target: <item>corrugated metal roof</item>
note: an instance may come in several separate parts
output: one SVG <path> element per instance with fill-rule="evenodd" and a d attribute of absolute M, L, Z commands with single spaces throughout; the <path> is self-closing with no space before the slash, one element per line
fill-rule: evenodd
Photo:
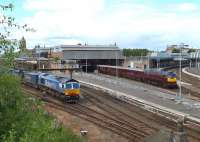
<path fill-rule="evenodd" d="M 36 53 L 43 52 L 50 52 L 50 49 L 52 52 L 71 51 L 118 51 L 122 50 L 118 47 L 114 45 L 57 45 L 59 46 L 47 47 L 38 49 L 37 47 L 36 52 Z"/>
<path fill-rule="evenodd" d="M 105 50 L 112 50 L 116 51 L 117 49 L 117 51 L 121 49 L 114 45 L 61 45 L 59 46 L 55 46 L 62 49 L 63 50 L 80 50 L 78 51 L 87 50 L 94 50 L 98 51 L 96 50 L 102 50 L 100 51 Z"/>
<path fill-rule="evenodd" d="M 81 59 L 114 59 L 118 58 L 119 59 L 123 59 L 122 51 L 118 50 L 65 50 L 64 52 L 63 50 L 64 58 L 65 59 L 76 59 L 74 60 Z"/>
<path fill-rule="evenodd" d="M 89 47 L 72 47 L 70 48 L 63 48 L 63 51 L 68 51 L 66 50 L 71 51 L 90 51 L 88 50 L 92 51 L 90 50 L 95 51 L 118 51 L 121 49 L 117 48 L 109 48 L 111 47 L 107 48 L 103 48 Z"/>

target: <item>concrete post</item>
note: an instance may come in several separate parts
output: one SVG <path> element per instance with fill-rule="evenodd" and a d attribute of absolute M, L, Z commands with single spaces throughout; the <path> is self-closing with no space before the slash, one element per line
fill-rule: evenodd
<path fill-rule="evenodd" d="M 182 121 L 178 121 L 177 124 L 177 132 L 174 133 L 174 141 L 171 142 L 188 142 L 187 135 L 187 134 L 184 130 L 183 125 L 183 121 L 181 120 Z"/>

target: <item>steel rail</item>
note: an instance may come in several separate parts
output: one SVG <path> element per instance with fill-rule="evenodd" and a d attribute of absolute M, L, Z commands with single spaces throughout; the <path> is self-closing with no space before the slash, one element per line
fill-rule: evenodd
<path fill-rule="evenodd" d="M 98 85 L 82 81 L 79 80 L 79 81 L 82 85 L 86 85 L 87 87 L 91 87 L 97 90 L 101 90 L 108 93 L 109 94 L 113 97 L 114 97 L 120 100 L 131 104 L 139 107 L 146 110 L 156 114 L 167 119 L 172 121 L 176 123 L 180 122 L 181 121 L 185 124 L 188 122 L 193 123 L 200 126 L 200 119 L 194 117 L 189 114 L 185 113 L 179 111 L 164 107 L 160 105 L 155 104 L 147 101 L 121 92 L 115 91 L 111 89 Z"/>

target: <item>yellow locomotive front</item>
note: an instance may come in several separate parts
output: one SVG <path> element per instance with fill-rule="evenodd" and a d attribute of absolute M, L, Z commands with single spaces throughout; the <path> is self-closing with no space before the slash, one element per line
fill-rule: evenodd
<path fill-rule="evenodd" d="M 168 88 L 177 88 L 177 81 L 176 74 L 172 72 L 169 72 L 167 76 L 167 80 Z"/>
<path fill-rule="evenodd" d="M 167 77 L 167 82 L 170 83 L 176 83 L 177 81 L 176 77 Z"/>
<path fill-rule="evenodd" d="M 80 83 L 78 82 L 67 82 L 65 88 L 64 93 L 66 97 L 71 99 L 72 100 L 78 100 L 80 95 Z"/>

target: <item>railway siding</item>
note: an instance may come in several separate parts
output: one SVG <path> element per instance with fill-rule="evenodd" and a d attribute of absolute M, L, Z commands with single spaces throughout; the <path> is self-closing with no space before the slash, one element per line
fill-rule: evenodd
<path fill-rule="evenodd" d="M 193 99 L 199 100 L 200 98 L 200 86 L 199 82 L 200 78 L 199 74 L 196 74 L 199 72 L 193 69 L 192 70 L 192 71 L 188 69 L 190 68 L 183 68 L 182 71 L 183 72 L 182 77 L 183 80 L 190 84 L 191 85 L 183 84 L 182 83 L 182 88 L 183 92 L 185 92 L 187 94 L 192 95 L 190 96 L 189 97 L 193 96 L 192 97 L 194 96 L 195 98 Z M 200 109 L 200 104 L 199 107 Z"/>
<path fill-rule="evenodd" d="M 196 74 L 188 72 L 188 70 L 187 72 L 188 68 L 183 68 L 182 71 L 184 73 L 194 77 L 200 79 L 200 76 Z"/>
<path fill-rule="evenodd" d="M 121 100 L 126 102 L 132 104 L 149 111 L 173 121 L 176 122 L 180 121 L 180 120 L 185 122 L 186 123 L 188 122 L 193 123 L 199 126 L 200 126 L 200 119 L 192 116 L 189 114 L 185 113 L 175 110 L 164 107 L 160 105 L 155 104 L 130 95 L 128 95 L 124 93 L 116 91 L 113 90 L 102 86 L 90 83 L 82 81 L 80 81 L 80 83 L 89 87 L 96 88 L 94 89 L 101 90 L 108 93 L 114 97 Z"/>
<path fill-rule="evenodd" d="M 51 96 L 46 96 L 45 99 L 46 104 L 47 104 L 53 108 L 55 108 L 62 111 L 70 113 L 83 119 L 93 123 L 104 128 L 109 130 L 115 133 L 128 139 L 128 140 L 136 142 L 143 141 L 144 138 L 149 135 L 149 133 L 145 134 L 140 128 L 138 125 L 131 126 L 124 122 L 117 119 L 118 118 L 113 118 L 110 116 L 94 110 L 84 105 L 78 104 L 70 105 L 72 104 L 65 104 L 57 100 L 56 100 Z M 43 98 L 41 94 L 39 95 L 38 96 L 38 92 L 35 92 L 33 90 L 28 90 L 31 89 L 29 87 L 25 86 L 26 87 L 30 89 L 28 89 L 24 88 L 21 89 L 25 92 L 29 92 L 27 93 L 32 96 L 32 95 L 37 97 L 41 99 Z"/>

